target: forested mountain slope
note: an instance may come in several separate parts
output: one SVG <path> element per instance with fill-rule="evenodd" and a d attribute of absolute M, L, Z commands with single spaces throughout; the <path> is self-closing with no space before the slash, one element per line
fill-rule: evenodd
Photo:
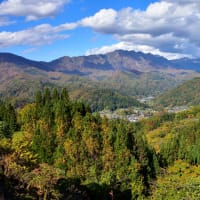
<path fill-rule="evenodd" d="M 195 105 L 199 105 L 200 103 L 200 78 L 193 78 L 195 79 L 190 80 L 175 88 L 166 92 L 158 97 L 155 101 L 155 102 L 158 106 L 159 104 L 165 107 L 183 106 L 185 105 L 190 106 Z"/>
<path fill-rule="evenodd" d="M 140 52 L 118 50 L 104 55 L 97 55 L 73 57 L 63 57 L 50 62 L 36 61 L 29 60 L 22 57 L 7 53 L 0 53 L 0 96 L 10 100 L 17 105 L 22 105 L 27 102 L 31 102 L 37 89 L 43 89 L 47 86 L 52 88 L 55 86 L 59 88 L 64 87 L 68 88 L 70 95 L 73 99 L 82 99 L 88 103 L 95 102 L 98 104 L 91 107 L 102 108 L 105 103 L 100 103 L 95 100 L 95 90 L 100 91 L 104 90 L 109 92 L 102 97 L 104 100 L 108 93 L 112 93 L 115 95 L 109 95 L 111 104 L 118 104 L 119 106 L 119 101 L 124 102 L 124 108 L 127 102 L 133 102 L 128 105 L 133 105 L 138 104 L 135 99 L 139 97 L 151 95 L 155 96 L 193 77 L 199 76 L 198 70 L 190 70 L 189 64 L 181 69 L 179 60 L 176 68 L 175 61 L 170 61 L 162 57 L 149 54 L 145 54 Z"/>
<path fill-rule="evenodd" d="M 155 200 L 166 199 L 172 199 L 177 200 L 185 198 L 200 199 L 199 180 L 200 157 L 199 152 L 200 144 L 199 140 L 200 132 L 200 108 L 196 107 L 190 110 L 175 114 L 163 113 L 157 113 L 152 118 L 133 123 L 122 120 L 110 120 L 106 118 L 102 118 L 97 114 L 92 114 L 90 108 L 82 103 L 70 100 L 66 88 L 60 94 L 57 89 L 51 90 L 47 89 L 43 92 L 37 92 L 34 103 L 25 105 L 22 109 L 15 110 L 9 103 L 1 102 L 0 107 L 0 179 L 1 183 L 0 187 L 4 188 L 3 193 L 7 200 L 50 199 L 88 200 L 97 199 L 101 200 L 110 199 L 151 199 Z"/>

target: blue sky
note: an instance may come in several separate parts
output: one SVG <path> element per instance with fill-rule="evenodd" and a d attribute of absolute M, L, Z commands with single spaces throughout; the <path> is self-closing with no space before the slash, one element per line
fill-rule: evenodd
<path fill-rule="evenodd" d="M 200 57 L 200 39 L 199 35 L 200 19 L 200 5 L 199 0 L 138 0 L 62 0 L 42 0 L 38 1 L 32 0 L 0 0 L 0 52 L 11 52 L 35 60 L 44 60 L 48 61 L 65 55 L 74 56 L 96 54 L 102 54 L 119 49 L 140 51 L 164 56 L 170 59 L 185 57 Z"/>

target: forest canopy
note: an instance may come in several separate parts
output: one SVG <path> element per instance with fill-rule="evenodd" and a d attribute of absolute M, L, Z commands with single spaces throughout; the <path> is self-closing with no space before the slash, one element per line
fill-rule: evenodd
<path fill-rule="evenodd" d="M 67 89 L 58 90 L 47 88 L 43 91 L 37 91 L 34 102 L 27 104 L 22 108 L 16 109 L 9 103 L 1 102 L 0 107 L 0 177 L 1 183 L 0 188 L 6 199 L 45 199 L 103 199 L 168 199 L 172 198 L 179 199 L 185 196 L 199 198 L 199 188 L 200 180 L 197 176 L 200 160 L 199 150 L 200 146 L 199 136 L 200 132 L 200 108 L 196 107 L 190 110 L 175 114 L 163 113 L 156 114 L 151 118 L 134 123 L 118 119 L 108 119 L 92 112 L 90 107 L 81 102 L 70 100 Z M 190 182 L 185 185 L 184 182 L 188 177 Z M 178 186 L 180 194 L 175 193 Z M 179 184 L 174 183 L 178 180 Z"/>

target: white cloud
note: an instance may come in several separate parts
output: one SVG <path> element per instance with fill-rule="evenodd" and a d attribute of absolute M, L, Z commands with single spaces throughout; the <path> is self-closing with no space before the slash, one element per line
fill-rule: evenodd
<path fill-rule="evenodd" d="M 170 2 L 182 4 L 184 3 L 185 4 L 198 3 L 199 3 L 199 0 L 175 0 L 177 1 L 171 0 L 165 0 L 166 2 Z"/>
<path fill-rule="evenodd" d="M 99 49 L 93 49 L 88 51 L 87 53 L 103 52 L 112 49 L 119 49 L 120 47 L 126 49 L 139 50 L 166 56 L 169 58 L 189 56 L 196 56 L 200 57 L 200 39 L 199 35 L 200 19 L 200 7 L 199 0 L 165 0 L 153 3 L 148 6 L 146 10 L 135 10 L 131 8 L 127 8 L 117 11 L 110 9 L 105 9 L 101 10 L 93 16 L 84 19 L 79 22 L 82 26 L 90 27 L 96 31 L 105 34 L 112 34 L 120 42 L 109 47 L 105 46 Z"/>
<path fill-rule="evenodd" d="M 171 3 L 163 2 L 155 2 L 157 3 L 153 3 L 149 5 L 146 11 L 146 15 L 152 18 L 159 18 L 165 16 L 167 13 L 168 15 L 169 10 L 172 8 L 172 4 Z"/>
<path fill-rule="evenodd" d="M 84 26 L 88 26 L 93 28 L 98 31 L 105 32 L 109 32 L 109 30 L 114 24 L 116 20 L 117 14 L 118 13 L 114 10 L 112 9 L 103 9 L 101 10 L 93 16 L 82 19 L 79 23 L 80 25 Z"/>
<path fill-rule="evenodd" d="M 60 32 L 75 28 L 75 24 L 71 23 L 73 24 L 63 24 L 59 26 L 54 27 L 48 24 L 42 24 L 35 27 L 20 31 L 14 32 L 10 32 L 6 31 L 0 32 L 0 47 L 6 47 L 19 45 L 38 46 L 52 43 L 54 40 L 63 39 L 70 37 L 66 34 Z"/>
<path fill-rule="evenodd" d="M 93 30 L 100 33 L 113 35 L 113 37 L 117 40 L 116 44 L 99 48 L 88 50 L 87 54 L 104 53 L 119 49 L 142 51 L 148 53 L 152 53 L 161 55 L 171 59 L 176 57 L 195 56 L 200 57 L 200 39 L 199 35 L 200 19 L 200 5 L 199 0 L 163 0 L 150 4 L 146 10 L 136 10 L 130 7 L 117 11 L 113 9 L 102 9 L 92 16 L 87 17 L 73 23 L 67 23 L 56 26 L 52 26 L 48 24 L 44 24 L 28 29 L 15 32 L 0 32 L 0 47 L 18 45 L 28 45 L 32 46 L 48 44 L 58 39 L 63 39 L 69 36 L 62 32 L 80 27 L 89 27 Z M 42 0 L 38 1 L 28 0 L 4 0 L 0 5 L 0 16 L 4 17 L 0 19 L 0 26 L 6 25 L 10 21 L 4 16 L 25 16 L 27 20 L 37 19 L 49 16 L 53 16 L 70 0 Z"/>
<path fill-rule="evenodd" d="M 40 1 L 34 0 L 5 0 L 1 3 L 0 4 L 0 15 L 4 15 L 4 16 L 8 15 L 17 16 L 25 16 L 27 20 L 34 20 L 45 17 L 54 16 L 65 4 L 69 2 L 69 0 L 38 0 Z"/>
<path fill-rule="evenodd" d="M 187 25 L 192 26 L 193 30 L 195 31 L 199 24 L 200 19 L 199 13 L 200 9 L 193 4 L 189 4 L 181 6 L 166 2 L 158 2 L 153 4 L 150 4 L 146 11 L 134 10 L 130 8 L 123 9 L 117 12 L 111 9 L 107 9 L 101 10 L 93 16 L 81 20 L 80 25 L 90 27 L 97 31 L 105 33 L 119 34 L 136 33 L 146 33 L 154 35 L 158 35 L 165 34 L 171 32 L 178 35 L 181 29 L 182 34 L 187 34 L 189 30 L 185 26 Z M 199 21 L 194 21 L 194 19 L 199 20 Z"/>
<path fill-rule="evenodd" d="M 66 24 L 62 24 L 58 26 L 54 27 L 54 31 L 58 32 L 62 31 L 75 29 L 78 25 L 78 23 L 64 23 Z"/>
<path fill-rule="evenodd" d="M 16 22 L 12 21 L 11 21 L 6 17 L 0 17 L 0 27 L 3 26 L 7 26 L 12 24 Z"/>
<path fill-rule="evenodd" d="M 86 55 L 99 54 L 105 54 L 113 51 L 122 49 L 125 50 L 133 50 L 133 46 L 128 43 L 124 42 L 119 42 L 121 43 L 114 44 L 109 46 L 105 46 L 98 48 L 91 49 L 86 52 Z"/>
<path fill-rule="evenodd" d="M 150 53 L 156 55 L 164 56 L 165 57 L 169 59 L 176 59 L 184 57 L 190 57 L 190 55 L 188 54 L 173 53 L 169 52 L 163 52 L 158 49 L 151 46 L 139 44 L 134 44 L 126 42 L 119 42 L 119 43 L 108 46 L 104 46 L 100 48 L 96 48 L 88 50 L 86 53 L 86 55 L 103 54 L 104 54 L 115 51 L 116 50 L 125 50 L 129 51 L 133 50 L 137 52 Z"/>

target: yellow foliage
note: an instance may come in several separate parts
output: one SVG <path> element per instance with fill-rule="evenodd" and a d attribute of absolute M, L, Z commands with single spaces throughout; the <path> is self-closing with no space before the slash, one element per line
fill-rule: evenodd
<path fill-rule="evenodd" d="M 191 165 L 181 160 L 176 160 L 178 161 L 175 161 L 174 165 L 169 167 L 164 173 L 162 176 L 158 177 L 155 189 L 154 190 L 151 198 L 152 200 L 169 199 L 175 200 L 184 199 L 189 199 L 193 200 L 200 199 L 200 165 L 194 166 Z"/>
<path fill-rule="evenodd" d="M 12 141 L 12 149 L 14 150 L 12 155 L 14 160 L 16 160 L 16 162 L 20 161 L 24 163 L 24 162 L 32 164 L 36 163 L 37 161 L 36 155 L 35 155 L 29 150 L 32 142 L 32 135 L 30 133 L 21 131 L 23 132 L 16 132 L 13 134 Z"/>
<path fill-rule="evenodd" d="M 65 128 L 63 121 L 57 121 L 57 129 L 56 132 L 57 138 L 61 143 L 60 139 L 61 141 L 64 135 L 64 126 Z"/>
<path fill-rule="evenodd" d="M 73 126 L 76 130 L 81 131 L 82 129 L 82 118 L 80 114 L 77 114 L 73 117 L 72 122 Z"/>
<path fill-rule="evenodd" d="M 113 168 L 115 164 L 115 157 L 112 147 L 109 145 L 105 145 L 107 146 L 104 146 L 102 153 L 102 160 L 103 166 L 105 171 L 107 171 Z"/>
<path fill-rule="evenodd" d="M 98 153 L 99 148 L 99 144 L 98 141 L 91 137 L 89 137 L 89 139 L 88 137 L 86 141 L 85 141 L 87 149 L 90 155 L 93 156 L 97 153 Z"/>
<path fill-rule="evenodd" d="M 70 155 L 72 147 L 73 147 L 73 141 L 71 139 L 67 139 L 64 144 L 65 151 L 67 155 Z"/>
<path fill-rule="evenodd" d="M 147 133 L 146 136 L 147 141 L 150 145 L 154 147 L 155 151 L 158 153 L 160 151 L 160 147 L 164 144 L 166 144 L 169 140 L 173 138 L 173 134 L 171 132 L 171 123 L 166 123 L 162 125 L 162 126 Z"/>
<path fill-rule="evenodd" d="M 22 129 L 29 132 L 33 131 L 35 129 L 36 119 L 37 121 L 35 113 L 36 111 L 36 105 L 34 104 L 28 104 L 23 107 L 23 108 L 19 110 L 18 115 L 18 120 L 20 124 L 23 124 Z"/>
<path fill-rule="evenodd" d="M 10 149 L 11 145 L 11 142 L 9 138 L 1 138 L 0 141 L 0 149 L 1 149 L 3 150 L 1 151 L 6 150 Z"/>

